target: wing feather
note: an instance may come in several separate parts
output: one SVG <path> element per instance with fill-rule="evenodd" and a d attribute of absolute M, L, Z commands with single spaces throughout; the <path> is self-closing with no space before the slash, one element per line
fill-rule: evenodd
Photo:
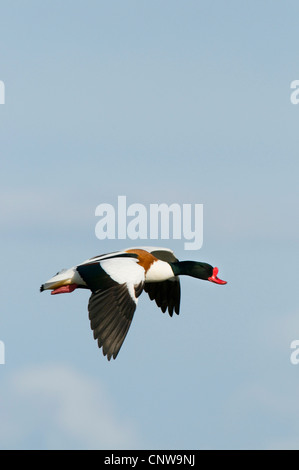
<path fill-rule="evenodd" d="M 127 283 L 111 287 L 106 290 L 100 290 L 93 292 L 90 298 L 88 308 L 91 327 L 94 337 L 98 342 L 98 346 L 103 349 L 103 353 L 110 361 L 111 357 L 116 358 L 128 332 L 137 306 L 137 297 L 133 299 L 131 293 L 133 287 L 135 292 L 141 293 L 142 291 L 140 284 L 144 284 L 142 280 L 138 285 L 129 287 Z"/>
<path fill-rule="evenodd" d="M 138 296 L 142 293 L 144 281 L 144 269 L 137 264 L 137 259 L 135 255 L 121 252 L 116 252 L 115 254 L 94 258 L 89 261 L 78 266 L 77 269 L 80 275 L 92 292 L 88 306 L 90 324 L 94 337 L 97 341 L 98 345 L 109 360 L 113 357 L 115 359 L 122 345 L 130 327 L 137 304 Z"/>

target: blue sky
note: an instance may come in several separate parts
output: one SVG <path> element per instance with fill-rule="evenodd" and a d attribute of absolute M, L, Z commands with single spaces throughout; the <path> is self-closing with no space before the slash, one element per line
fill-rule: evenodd
<path fill-rule="evenodd" d="M 298 418 L 299 367 L 290 363 L 290 343 L 299 337 L 298 284 L 296 270 L 298 255 L 298 134 L 299 106 L 290 102 L 290 83 L 298 78 L 298 2 L 267 1 L 137 1 L 1 1 L 0 5 L 0 78 L 5 84 L 5 104 L 0 106 L 1 170 L 0 178 L 1 274 L 0 340 L 5 344 L 5 364 L 0 366 L 0 449 L 123 449 L 182 449 L 299 448 Z M 184 240 L 158 240 L 156 244 L 173 248 L 179 258 L 206 261 L 219 267 L 219 275 L 229 283 L 224 287 L 188 278 L 182 279 L 181 316 L 169 319 L 143 294 L 124 345 L 116 361 L 108 363 L 92 338 L 87 313 L 88 291 L 52 297 L 39 291 L 39 286 L 61 268 L 72 266 L 92 256 L 137 244 L 129 240 L 97 240 L 95 209 L 101 203 L 116 204 L 118 195 L 126 195 L 128 203 L 204 204 L 204 242 L 200 251 L 184 251 Z M 155 241 L 141 240 L 140 245 L 155 245 Z"/>

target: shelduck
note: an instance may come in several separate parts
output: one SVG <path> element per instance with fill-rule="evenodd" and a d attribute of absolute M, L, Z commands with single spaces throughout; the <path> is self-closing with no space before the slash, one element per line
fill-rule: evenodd
<path fill-rule="evenodd" d="M 143 290 L 148 293 L 150 299 L 154 300 L 163 313 L 168 309 L 169 315 L 179 314 L 180 302 L 180 275 L 186 275 L 218 284 L 227 284 L 217 277 L 218 268 L 206 263 L 193 261 L 179 261 L 171 250 L 167 248 L 147 247 L 138 247 L 93 257 L 74 267 L 59 272 L 40 287 L 40 291 L 51 290 L 51 294 L 69 293 L 78 288 L 88 289 L 92 292 L 88 304 L 89 318 L 94 337 L 98 341 L 98 345 L 109 360 L 117 356 L 130 327 L 139 297 Z"/>

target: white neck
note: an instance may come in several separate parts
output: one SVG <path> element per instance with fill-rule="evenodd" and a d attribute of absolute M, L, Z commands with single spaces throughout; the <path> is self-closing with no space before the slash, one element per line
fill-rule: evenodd
<path fill-rule="evenodd" d="M 145 282 L 159 282 L 164 281 L 173 277 L 174 277 L 174 273 L 173 273 L 172 269 L 168 263 L 160 260 L 157 260 L 151 265 L 146 274 L 145 278 Z"/>

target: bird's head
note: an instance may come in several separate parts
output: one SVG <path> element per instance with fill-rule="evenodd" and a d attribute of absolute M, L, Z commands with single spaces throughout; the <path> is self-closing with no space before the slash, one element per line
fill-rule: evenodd
<path fill-rule="evenodd" d="M 183 262 L 173 263 L 177 265 L 177 271 L 174 270 L 175 274 L 182 274 L 209 281 L 214 283 L 223 285 L 228 283 L 225 281 L 217 277 L 219 270 L 217 267 L 214 267 L 207 263 L 202 262 L 190 261 L 181 261 Z"/>

